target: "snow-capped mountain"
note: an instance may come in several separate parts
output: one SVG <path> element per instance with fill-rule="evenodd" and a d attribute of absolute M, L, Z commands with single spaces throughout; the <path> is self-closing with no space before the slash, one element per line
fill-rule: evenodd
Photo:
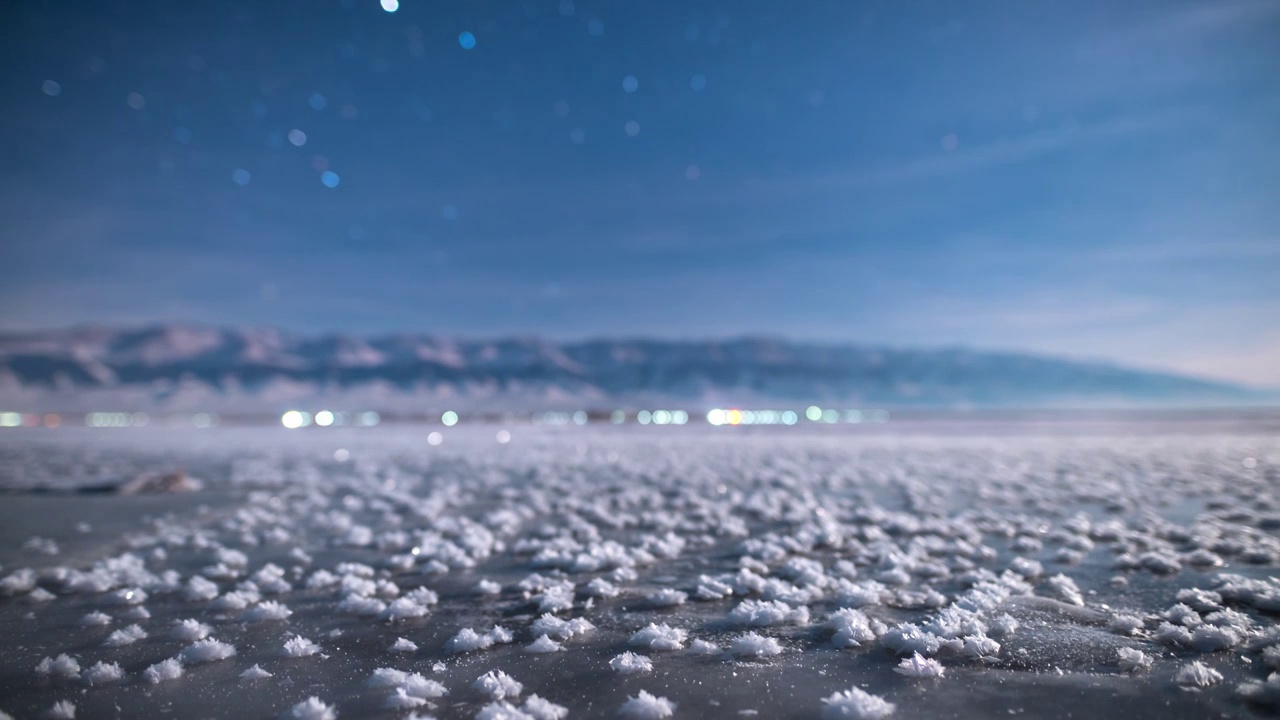
<path fill-rule="evenodd" d="M 489 410 L 670 404 L 686 407 L 819 402 L 876 406 L 984 407 L 1243 405 L 1276 402 L 1276 393 L 1204 379 L 1031 355 L 955 349 L 929 350 L 797 342 L 765 338 L 690 341 L 609 339 L 563 342 L 524 337 L 477 340 L 403 334 L 369 337 L 349 335 L 301 336 L 274 329 L 236 329 L 181 325 L 120 329 L 93 327 L 39 331 L 0 331 L 0 405 L 14 410 L 145 409 L 276 410 L 306 402 L 324 402 L 333 407 L 421 411 L 440 406 Z"/>

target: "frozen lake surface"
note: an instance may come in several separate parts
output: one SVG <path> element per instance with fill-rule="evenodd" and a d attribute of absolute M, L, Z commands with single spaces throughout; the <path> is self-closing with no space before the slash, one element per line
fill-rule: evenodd
<path fill-rule="evenodd" d="M 427 429 L 22 430 L 4 433 L 0 447 L 0 485 L 25 490 L 0 496 L 0 710 L 15 718 L 247 718 L 872 717 L 1183 718 L 1267 716 L 1280 707 L 1280 602 L 1280 442 L 1274 428 L 1245 422 L 1228 430 L 1116 425 L 1101 431 L 855 433 L 844 429 L 773 428 L 510 427 L 509 442 L 497 442 L 498 426 L 451 428 L 440 445 L 426 443 Z M 204 483 L 197 493 L 130 496 L 65 492 L 75 488 L 177 469 Z"/>

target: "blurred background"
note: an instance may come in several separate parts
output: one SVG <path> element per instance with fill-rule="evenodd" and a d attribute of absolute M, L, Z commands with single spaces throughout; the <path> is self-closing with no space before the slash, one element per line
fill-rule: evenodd
<path fill-rule="evenodd" d="M 588 412 L 592 419 L 683 408 L 700 422 L 709 410 L 754 407 L 805 418 L 810 406 L 865 417 L 885 408 L 1235 406 L 1276 404 L 1280 367 L 1280 1 L 966 3 L 549 0 L 448 2 L 357 0 L 19 3 L 3 10 L 0 128 L 0 405 L 5 425 L 46 424 L 46 414 L 173 412 L 351 413 Z"/>

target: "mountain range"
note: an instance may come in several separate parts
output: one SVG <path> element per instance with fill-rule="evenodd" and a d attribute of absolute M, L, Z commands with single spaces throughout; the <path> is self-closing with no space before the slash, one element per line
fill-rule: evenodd
<path fill-rule="evenodd" d="M 826 344 L 757 337 L 715 340 L 601 339 L 562 342 L 536 338 L 460 339 L 407 333 L 365 337 L 341 334 L 310 336 L 268 328 L 231 328 L 172 324 L 132 328 L 89 327 L 0 332 L 0 407 L 16 410 L 151 410 L 276 411 L 290 407 L 424 411 L 441 407 L 477 410 L 555 409 L 559 408 L 759 406 L 814 403 L 895 407 L 1145 407 L 1258 405 L 1278 402 L 1280 393 L 1215 380 L 1038 355 L 953 348 L 911 349 L 852 344 Z"/>

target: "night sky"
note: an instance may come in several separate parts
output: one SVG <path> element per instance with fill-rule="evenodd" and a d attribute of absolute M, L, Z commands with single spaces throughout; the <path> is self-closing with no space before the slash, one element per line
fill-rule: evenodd
<path fill-rule="evenodd" d="M 401 0 L 367 0 L 7 3 L 0 13 L 0 143 L 0 327 L 180 321 L 324 331 L 695 337 L 766 333 L 802 339 L 1024 349 L 1280 385 L 1280 0 L 945 2 L 826 0 Z"/>

